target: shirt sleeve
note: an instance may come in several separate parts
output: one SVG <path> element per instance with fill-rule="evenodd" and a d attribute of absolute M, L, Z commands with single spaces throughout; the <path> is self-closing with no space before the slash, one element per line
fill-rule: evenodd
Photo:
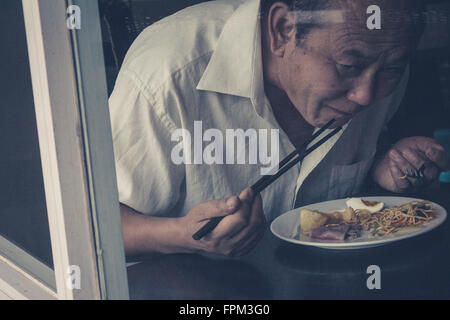
<path fill-rule="evenodd" d="M 145 215 L 160 216 L 166 216 L 175 215 L 169 211 L 174 208 L 180 197 L 180 189 L 184 180 L 185 172 L 185 165 L 175 165 L 171 160 L 171 147 L 174 143 L 171 139 L 171 134 L 177 127 L 173 120 L 164 111 L 164 101 L 154 101 L 151 96 L 147 94 L 138 81 L 131 76 L 122 71 L 118 78 L 113 92 L 109 100 L 111 123 L 119 198 L 120 202 Z"/>

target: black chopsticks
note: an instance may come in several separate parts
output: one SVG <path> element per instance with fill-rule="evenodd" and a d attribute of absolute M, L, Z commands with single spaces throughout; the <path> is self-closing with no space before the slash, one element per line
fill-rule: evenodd
<path fill-rule="evenodd" d="M 334 118 L 323 127 L 319 130 L 298 149 L 295 150 L 279 163 L 278 170 L 277 174 L 271 175 L 267 175 L 258 180 L 255 184 L 251 186 L 251 187 L 256 194 L 261 192 L 273 182 L 276 180 L 287 171 L 302 160 L 316 149 L 342 129 L 339 127 L 334 130 L 325 137 L 309 148 L 302 153 L 302 150 L 306 148 L 309 144 L 317 138 L 335 122 Z M 297 156 L 293 161 L 292 159 L 296 156 Z"/>
<path fill-rule="evenodd" d="M 304 149 L 313 141 L 318 137 L 336 121 L 334 119 L 330 121 L 302 145 L 300 149 L 297 149 L 280 162 L 278 168 L 279 168 L 277 173 L 273 175 L 267 175 L 258 180 L 258 181 L 250 187 L 257 194 L 261 193 L 266 188 L 286 172 L 323 144 L 340 131 L 343 127 L 338 127 L 331 132 L 315 144 L 303 152 L 301 151 Z M 211 219 L 197 232 L 193 235 L 193 239 L 199 240 L 214 229 L 225 216 L 217 217 Z"/>

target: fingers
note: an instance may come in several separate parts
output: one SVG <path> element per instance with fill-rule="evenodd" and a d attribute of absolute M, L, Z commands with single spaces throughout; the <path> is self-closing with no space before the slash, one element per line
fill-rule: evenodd
<path fill-rule="evenodd" d="M 429 160 L 436 164 L 437 167 L 443 171 L 445 171 L 450 170 L 450 160 L 445 150 L 442 146 L 438 145 L 438 147 L 434 146 L 430 147 L 425 150 L 425 153 Z"/>
<path fill-rule="evenodd" d="M 239 199 L 244 202 L 246 202 L 249 204 L 251 204 L 253 201 L 255 196 L 255 192 L 249 187 L 249 188 L 244 189 L 239 196 Z"/>
<path fill-rule="evenodd" d="M 207 220 L 215 217 L 226 216 L 234 213 L 240 208 L 241 204 L 240 198 L 235 196 L 225 199 L 217 200 L 213 200 L 202 203 L 197 206 L 196 211 L 199 217 L 199 221 Z"/>
<path fill-rule="evenodd" d="M 211 238 L 216 239 L 231 238 L 245 228 L 248 222 L 247 214 L 245 212 L 249 210 L 247 204 L 243 204 L 238 212 L 232 215 L 225 217 L 210 234 Z"/>
<path fill-rule="evenodd" d="M 393 180 L 396 186 L 398 191 L 401 192 L 405 191 L 413 187 L 410 181 L 402 170 L 401 168 L 409 165 L 399 153 L 394 149 L 389 152 L 390 163 L 389 168 L 390 172 Z"/>
<path fill-rule="evenodd" d="M 412 178 L 407 176 L 407 172 L 413 172 L 418 169 L 408 161 L 400 152 L 395 149 L 392 149 L 389 154 L 391 160 L 390 171 L 391 169 L 391 174 L 395 183 L 400 191 L 405 191 L 413 188 L 414 187 L 419 187 L 420 183 L 419 179 Z"/>
<path fill-rule="evenodd" d="M 398 150 L 394 149 L 412 166 L 413 170 L 419 170 L 422 166 L 423 165 L 429 162 L 430 162 L 427 156 L 422 152 L 418 150 L 415 150 L 408 148 L 400 150 Z"/>
<path fill-rule="evenodd" d="M 265 230 L 266 222 L 265 217 L 263 213 L 262 202 L 261 196 L 259 194 L 255 199 L 251 210 L 251 214 L 250 219 L 248 223 L 239 233 L 235 234 L 232 240 L 234 244 L 233 255 L 244 250 L 255 243 L 256 239 L 260 239 L 260 234 Z"/>
<path fill-rule="evenodd" d="M 431 138 L 421 137 L 410 137 L 398 141 L 381 162 L 377 164 L 373 173 L 373 178 L 381 187 L 394 192 L 403 192 L 418 188 L 424 187 L 438 178 L 440 172 L 450 170 L 450 158 L 441 145 Z M 420 179 L 412 177 L 408 177 L 408 170 L 410 175 L 421 169 L 425 165 L 423 173 L 424 178 Z"/>
<path fill-rule="evenodd" d="M 400 153 L 401 157 L 407 161 L 410 165 L 410 167 L 401 167 L 403 173 L 406 173 L 405 170 L 409 170 L 410 173 L 416 171 L 421 170 L 423 166 L 425 169 L 424 175 L 427 180 L 434 180 L 437 176 L 436 171 L 436 167 L 433 161 L 428 158 L 423 152 L 419 150 L 415 150 L 407 148 L 401 151 L 401 152 L 397 150 L 398 153 Z M 417 179 L 412 179 L 413 181 Z"/>
<path fill-rule="evenodd" d="M 236 243 L 241 243 L 264 226 L 266 222 L 262 207 L 262 200 L 259 194 L 255 199 L 251 209 L 251 213 L 250 218 L 246 226 L 238 233 L 234 237 Z"/>
<path fill-rule="evenodd" d="M 227 217 L 223 219 L 211 234 L 211 237 L 216 239 L 225 238 L 231 238 L 242 231 L 249 223 L 251 215 L 251 209 L 253 205 L 254 193 L 251 188 L 246 188 L 248 189 L 243 190 L 239 196 L 241 204 L 240 208 L 234 214 Z"/>
<path fill-rule="evenodd" d="M 242 237 L 237 244 L 236 244 L 234 249 L 231 254 L 233 256 L 241 256 L 247 254 L 250 250 L 254 248 L 261 239 L 266 231 L 265 224 L 264 222 L 264 226 L 251 232 L 247 234 L 247 236 Z"/>
<path fill-rule="evenodd" d="M 409 169 L 410 174 L 416 170 L 420 170 L 423 165 L 425 169 L 424 174 L 424 180 L 417 179 L 413 178 L 409 178 L 409 179 L 414 187 L 421 187 L 434 180 L 439 176 L 439 170 L 436 166 L 433 161 L 428 158 L 422 151 L 410 149 L 404 149 L 401 153 L 404 158 L 414 167 L 414 170 Z"/>
<path fill-rule="evenodd" d="M 253 191 L 246 189 L 240 194 L 241 204 L 240 208 L 233 214 L 225 217 L 211 233 L 203 238 L 204 244 L 209 246 L 209 251 L 224 254 L 230 256 L 235 256 L 247 251 L 254 247 L 261 237 L 261 233 L 265 228 L 266 221 L 263 211 L 261 195 L 254 195 Z"/>
<path fill-rule="evenodd" d="M 445 171 L 450 170 L 450 160 L 446 151 L 444 147 L 435 140 L 431 138 L 423 137 L 416 137 L 412 138 L 415 143 L 414 148 L 411 144 L 411 147 L 420 151 L 427 157 L 429 161 L 433 162 L 439 169 Z"/>
<path fill-rule="evenodd" d="M 239 245 L 231 252 L 231 256 L 236 257 L 237 257 L 245 255 L 251 251 L 261 240 L 265 233 L 265 228 L 263 228 L 257 233 L 253 234 L 253 236 L 248 239 L 244 242 Z"/>
<path fill-rule="evenodd" d="M 416 143 L 413 145 L 411 145 L 411 147 L 415 147 L 415 149 L 421 150 L 425 152 L 427 149 L 431 148 L 435 148 L 439 150 L 444 151 L 444 147 L 441 145 L 435 140 L 431 138 L 425 137 L 413 137 L 408 139 L 414 139 L 412 140 Z"/>
<path fill-rule="evenodd" d="M 397 186 L 399 188 L 403 191 L 413 188 L 417 189 L 425 186 L 437 179 L 441 170 L 438 166 L 445 167 L 448 159 L 446 154 L 442 151 L 442 147 L 436 149 L 436 144 L 432 143 L 433 147 L 427 151 L 406 147 L 405 146 L 400 150 L 394 148 L 390 151 L 389 155 L 394 164 L 391 171 L 393 179 Z M 412 174 L 422 168 L 424 165 L 424 179 L 406 176 Z M 402 175 L 397 175 L 399 170 Z M 409 183 L 409 187 L 407 187 L 407 182 Z"/>

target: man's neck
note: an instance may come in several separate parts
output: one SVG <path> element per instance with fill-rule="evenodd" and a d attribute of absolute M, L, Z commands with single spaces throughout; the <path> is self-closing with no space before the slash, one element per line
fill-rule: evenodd
<path fill-rule="evenodd" d="M 275 117 L 281 128 L 287 135 L 294 146 L 298 148 L 313 134 L 314 127 L 304 120 L 299 111 L 294 106 L 284 91 L 273 85 L 266 83 L 265 86 L 265 93 L 272 107 Z"/>

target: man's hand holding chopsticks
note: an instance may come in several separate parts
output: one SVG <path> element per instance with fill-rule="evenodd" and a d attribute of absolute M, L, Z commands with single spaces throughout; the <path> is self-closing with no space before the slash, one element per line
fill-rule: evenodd
<path fill-rule="evenodd" d="M 199 250 L 229 256 L 240 256 L 245 254 L 251 250 L 258 242 L 261 238 L 265 230 L 266 222 L 262 206 L 262 199 L 259 194 L 255 195 L 251 188 L 246 188 L 238 197 L 234 196 L 227 199 L 213 200 L 201 203 L 194 207 L 190 211 L 186 216 L 179 219 L 180 225 L 186 239 L 194 251 Z M 215 217 L 224 217 L 212 232 L 206 235 L 200 240 L 193 240 L 192 235 L 202 227 L 209 220 Z"/>

